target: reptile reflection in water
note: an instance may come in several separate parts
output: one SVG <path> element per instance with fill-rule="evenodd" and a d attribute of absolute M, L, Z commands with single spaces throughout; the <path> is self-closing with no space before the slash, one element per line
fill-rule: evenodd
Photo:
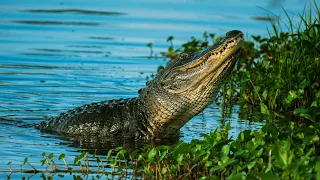
<path fill-rule="evenodd" d="M 193 117 L 199 113 L 211 103 L 219 90 L 220 86 L 223 81 L 231 72 L 237 60 L 238 55 L 243 42 L 243 32 L 236 30 L 226 33 L 225 37 L 218 43 L 200 52 L 194 53 L 181 53 L 178 58 L 171 60 L 163 70 L 159 72 L 153 80 L 147 82 L 146 87 L 139 90 L 139 96 L 135 98 L 104 101 L 81 106 L 53 118 L 49 121 L 38 124 L 35 127 L 43 132 L 53 132 L 70 136 L 78 136 L 84 138 L 89 138 L 92 136 L 98 139 L 103 137 L 108 138 L 122 137 L 129 140 L 150 141 L 160 139 L 178 139 L 180 134 L 180 128 L 185 124 Z M 87 141 L 92 143 L 92 140 Z"/>

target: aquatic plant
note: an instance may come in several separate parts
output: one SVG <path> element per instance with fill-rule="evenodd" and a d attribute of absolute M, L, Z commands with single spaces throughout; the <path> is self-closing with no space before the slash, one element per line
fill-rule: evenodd
<path fill-rule="evenodd" d="M 78 178 L 84 177 L 90 174 L 96 174 L 104 178 L 115 178 L 172 179 L 262 179 L 313 179 L 320 178 L 320 158 L 319 154 L 320 138 L 319 140 L 320 133 L 319 126 L 302 126 L 292 122 L 289 127 L 277 127 L 268 123 L 258 131 L 252 131 L 248 130 L 241 132 L 237 138 L 230 137 L 228 133 L 230 129 L 230 124 L 228 124 L 219 131 L 217 129 L 209 134 L 202 134 L 204 140 L 193 140 L 189 143 L 181 141 L 175 145 L 171 146 L 146 147 L 142 150 L 135 150 L 130 152 L 120 147 L 109 151 L 105 156 L 89 155 L 86 151 L 74 158 L 73 162 L 68 163 L 64 160 L 65 154 L 58 155 L 58 160 L 52 153 L 47 156 L 43 153 L 43 159 L 40 163 L 45 169 L 40 170 L 36 168 L 28 162 L 28 157 L 24 160 L 23 164 L 28 164 L 32 168 L 28 170 L 15 170 L 10 168 L 10 172 L 39 173 L 63 176 L 68 173 L 79 176 Z"/>
<path fill-rule="evenodd" d="M 320 12 L 315 2 L 314 6 L 316 16 L 313 16 L 314 12 L 310 9 L 310 11 L 304 11 L 300 16 L 300 21 L 295 24 L 290 18 L 287 12 L 285 12 L 288 24 L 285 24 L 289 32 L 283 32 L 279 22 L 272 21 L 273 32 L 269 31 L 269 37 L 252 36 L 252 40 L 245 41 L 240 57 L 236 66 L 230 77 L 222 87 L 220 92 L 221 101 L 216 101 L 230 107 L 235 103 L 240 104 L 242 108 L 252 112 L 260 106 L 261 113 L 268 116 L 272 115 L 271 119 L 289 117 L 288 119 L 295 118 L 296 122 L 316 121 L 320 121 L 320 86 L 319 82 L 320 76 L 320 31 L 319 17 Z M 175 58 L 179 52 L 194 52 L 202 50 L 208 47 L 208 36 L 206 32 L 203 34 L 204 40 L 198 40 L 193 37 L 179 49 L 174 49 L 171 45 L 166 53 L 161 53 L 166 57 Z M 222 37 L 217 37 L 212 41 L 219 41 Z M 210 34 L 210 38 L 214 38 L 214 34 Z"/>

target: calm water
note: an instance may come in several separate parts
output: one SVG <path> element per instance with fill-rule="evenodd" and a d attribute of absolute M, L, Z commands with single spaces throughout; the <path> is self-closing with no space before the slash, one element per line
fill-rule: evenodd
<path fill-rule="evenodd" d="M 228 31 L 234 29 L 242 30 L 248 39 L 252 35 L 258 35 L 267 36 L 266 28 L 270 22 L 256 20 L 268 16 L 267 9 L 278 15 L 283 14 L 281 8 L 287 9 L 290 15 L 301 12 L 306 2 L 305 0 L 280 1 L 274 0 L 223 1 L 219 0 L 179 0 L 172 2 L 167 0 L 147 1 L 108 1 L 98 0 L 88 1 L 82 0 L 52 1 L 23 0 L 25 1 L 0 0 L 0 170 L 8 170 L 7 162 L 13 162 L 13 167 L 18 168 L 24 157 L 30 156 L 30 162 L 39 163 L 42 152 L 65 153 L 70 159 L 85 147 L 67 140 L 63 140 L 55 135 L 41 133 L 33 128 L 34 124 L 43 120 L 46 116 L 55 115 L 82 104 L 109 99 L 135 97 L 139 88 L 144 87 L 147 78 L 156 72 L 157 66 L 165 65 L 166 61 L 160 58 L 148 58 L 150 51 L 146 44 L 152 41 L 154 53 L 158 55 L 166 50 L 169 45 L 165 39 L 170 35 L 174 36 L 173 44 L 177 47 L 188 40 L 193 36 L 200 38 L 204 31 L 218 35 L 223 35 Z M 261 123 L 251 123 L 247 120 L 239 119 L 238 115 L 239 107 L 235 107 L 231 116 L 227 118 L 221 118 L 221 110 L 218 106 L 212 105 L 200 115 L 194 118 L 182 128 L 182 140 L 189 141 L 195 138 L 201 138 L 200 133 L 207 133 L 218 127 L 224 122 L 231 122 L 233 136 L 243 129 L 256 129 L 261 127 Z M 11 179 L 20 179 L 24 174 L 11 174 Z M 6 179 L 9 172 L 0 172 L 0 179 Z M 40 178 L 37 174 L 34 179 Z"/>

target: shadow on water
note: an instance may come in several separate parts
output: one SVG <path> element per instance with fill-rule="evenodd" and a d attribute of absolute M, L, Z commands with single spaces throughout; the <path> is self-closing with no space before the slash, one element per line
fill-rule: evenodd
<path fill-rule="evenodd" d="M 109 37 L 89 37 L 88 39 L 102 40 L 113 40 L 113 38 Z"/>
<path fill-rule="evenodd" d="M 110 52 L 97 51 L 81 50 L 69 50 L 53 49 L 31 49 L 34 50 L 48 52 L 65 52 L 69 53 L 67 52 L 76 53 L 86 53 L 91 54 L 89 53 L 98 54 L 104 54 L 102 53 L 110 54 Z"/>
<path fill-rule="evenodd" d="M 277 20 L 277 18 L 273 17 L 266 17 L 260 16 L 256 16 L 254 17 L 250 17 L 254 20 L 259 21 L 265 21 L 272 22 Z"/>
<path fill-rule="evenodd" d="M 162 145 L 171 145 L 175 144 L 179 141 L 179 137 L 177 137 L 169 139 L 161 139 L 145 141 L 141 140 L 135 140 L 132 138 L 127 138 L 117 137 L 113 138 L 93 136 L 74 136 L 62 135 L 58 135 L 54 137 L 57 138 L 64 140 L 65 141 L 58 143 L 61 145 L 65 145 L 69 147 L 77 148 L 78 153 L 79 152 L 84 150 L 90 153 L 94 153 L 98 154 L 105 155 L 108 150 L 113 149 L 120 146 L 127 150 L 131 150 L 140 149 L 148 145 L 149 146 L 154 147 Z"/>
<path fill-rule="evenodd" d="M 15 20 L 17 21 L 12 21 L 12 22 L 20 24 L 24 24 L 39 25 L 70 25 L 87 26 L 97 26 L 101 25 L 100 23 L 92 22 L 80 22 L 64 21 L 46 21 L 30 20 Z"/>
<path fill-rule="evenodd" d="M 89 14 L 100 15 L 126 15 L 126 13 L 119 12 L 107 11 L 100 11 L 92 10 L 74 9 L 30 9 L 28 10 L 23 10 L 23 12 L 40 13 L 69 13 L 80 14 L 84 14 L 91 15 Z"/>

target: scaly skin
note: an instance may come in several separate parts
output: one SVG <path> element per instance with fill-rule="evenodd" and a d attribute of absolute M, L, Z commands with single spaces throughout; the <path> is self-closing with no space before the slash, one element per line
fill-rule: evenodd
<path fill-rule="evenodd" d="M 153 80 L 148 82 L 145 88 L 139 90 L 139 96 L 136 98 L 128 99 L 112 100 L 89 104 L 81 106 L 60 115 L 47 122 L 43 122 L 35 127 L 44 132 L 54 132 L 72 135 L 91 135 L 107 137 L 126 137 L 138 139 L 157 139 L 178 137 L 180 133 L 180 128 L 193 117 L 203 111 L 213 100 L 219 90 L 220 86 L 223 81 L 231 72 L 236 62 L 241 47 L 243 42 L 243 34 L 239 31 L 235 30 L 227 33 L 225 37 L 218 43 L 201 52 L 195 53 L 181 53 L 177 59 L 171 60 L 168 64 Z"/>

